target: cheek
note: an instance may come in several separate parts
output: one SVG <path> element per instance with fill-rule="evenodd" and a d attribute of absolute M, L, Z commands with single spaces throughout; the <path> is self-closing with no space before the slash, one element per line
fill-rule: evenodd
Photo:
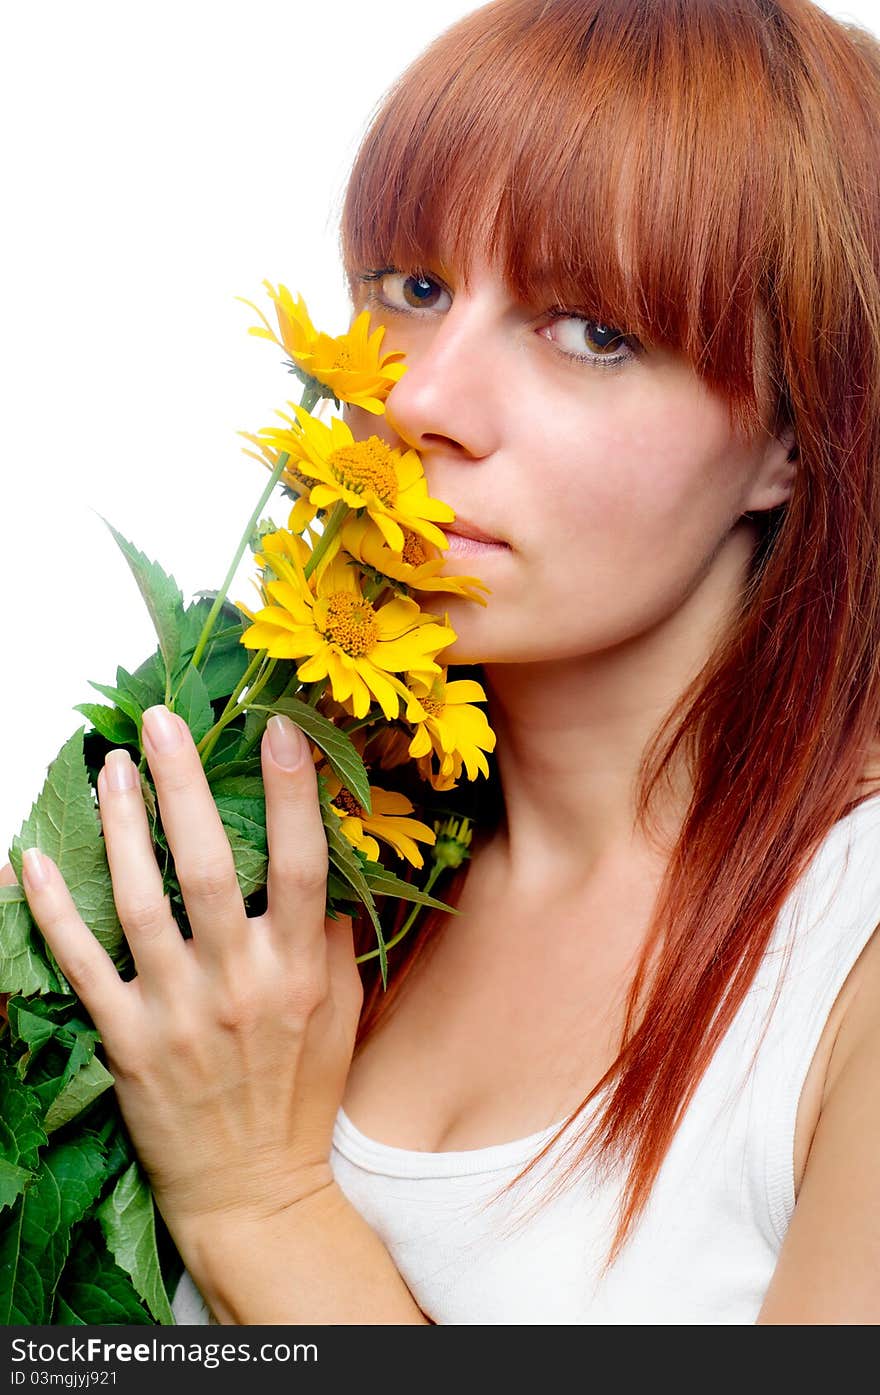
<path fill-rule="evenodd" d="M 725 407 L 697 398 L 696 402 L 641 402 L 619 413 L 592 413 L 588 423 L 568 421 L 542 453 L 544 467 L 535 479 L 533 508 L 552 508 L 554 532 L 562 543 L 575 548 L 587 540 L 603 552 L 642 556 L 644 547 L 698 546 L 702 536 L 710 547 L 716 543 L 718 528 L 725 529 L 736 515 L 736 502 L 743 485 L 743 462 L 730 438 Z"/>

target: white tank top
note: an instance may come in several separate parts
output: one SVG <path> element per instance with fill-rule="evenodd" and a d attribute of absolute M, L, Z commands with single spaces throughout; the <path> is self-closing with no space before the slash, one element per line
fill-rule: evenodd
<path fill-rule="evenodd" d="M 339 1187 L 382 1239 L 420 1308 L 438 1324 L 752 1324 L 757 1317 L 795 1206 L 793 1159 L 796 1113 L 808 1069 L 836 996 L 880 919 L 880 794 L 863 802 L 830 830 L 780 912 L 770 944 L 752 985 L 692 1097 L 654 1184 L 646 1209 L 612 1268 L 600 1278 L 616 1220 L 620 1175 L 592 1168 L 529 1218 L 521 1214 L 553 1180 L 553 1161 L 571 1162 L 564 1152 L 584 1120 L 560 1139 L 543 1162 L 498 1203 L 485 1204 L 552 1136 L 559 1124 L 525 1138 L 481 1149 L 433 1153 L 388 1146 L 363 1135 L 340 1107 L 334 1131 L 330 1164 Z M 207 1322 L 208 1313 L 187 1273 L 172 1304 L 178 1322 Z"/>

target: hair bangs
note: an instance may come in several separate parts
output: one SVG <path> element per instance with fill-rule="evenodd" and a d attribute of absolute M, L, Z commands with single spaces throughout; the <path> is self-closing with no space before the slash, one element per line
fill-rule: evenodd
<path fill-rule="evenodd" d="M 645 7 L 553 0 L 537 13 L 534 4 L 504 1 L 484 7 L 440 37 L 395 85 L 363 141 L 349 184 L 341 227 L 343 260 L 353 288 L 361 271 L 388 266 L 443 274 L 450 267 L 466 284 L 476 257 L 486 257 L 500 268 L 512 292 L 527 304 L 575 309 L 652 347 L 683 353 L 699 375 L 729 400 L 733 424 L 751 437 L 778 414 L 781 389 L 772 346 L 761 333 L 768 267 L 768 217 L 775 188 L 772 83 L 755 84 L 754 68 L 768 65 L 768 51 L 736 7 L 712 3 L 690 7 L 673 0 Z M 699 22 L 703 8 L 713 11 L 713 25 Z"/>

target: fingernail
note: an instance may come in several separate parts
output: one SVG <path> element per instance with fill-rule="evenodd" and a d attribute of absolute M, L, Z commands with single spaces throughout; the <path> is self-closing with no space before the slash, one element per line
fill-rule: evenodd
<path fill-rule="evenodd" d="M 299 728 L 283 714 L 272 714 L 267 724 L 267 728 L 270 750 L 273 758 L 278 765 L 289 770 L 295 769 L 303 760 L 306 748 L 306 738 Z"/>
<path fill-rule="evenodd" d="M 30 848 L 23 851 L 23 872 L 26 879 L 32 887 L 39 888 L 45 886 L 48 880 L 47 870 L 40 852 L 37 848 Z"/>
<path fill-rule="evenodd" d="M 105 760 L 105 777 L 110 790 L 121 792 L 133 789 L 136 783 L 136 773 L 134 765 L 127 751 L 123 749 L 115 749 L 107 753 Z"/>
<path fill-rule="evenodd" d="M 180 747 L 183 739 L 183 735 L 178 721 L 165 705 L 160 704 L 149 708 L 143 712 L 143 724 L 151 745 L 160 753 L 169 753 Z"/>

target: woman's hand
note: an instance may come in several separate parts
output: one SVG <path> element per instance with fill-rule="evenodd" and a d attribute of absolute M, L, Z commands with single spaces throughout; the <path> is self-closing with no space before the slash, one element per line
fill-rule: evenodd
<path fill-rule="evenodd" d="M 185 940 L 172 916 L 153 849 L 136 766 L 123 749 L 110 752 L 98 780 L 100 808 L 116 906 L 138 972 L 126 983 L 80 917 L 56 865 L 44 856 L 24 855 L 23 886 L 33 916 L 70 982 L 100 1031 L 121 1109 L 160 1209 L 173 1235 L 207 1219 L 266 1217 L 332 1183 L 329 1155 L 333 1128 L 348 1074 L 363 997 L 349 918 L 325 918 L 328 855 L 308 741 L 287 718 L 271 718 L 262 746 L 269 857 L 266 913 L 249 920 L 236 879 L 232 853 L 189 730 L 182 719 L 156 706 L 143 715 L 144 746 L 193 935 Z"/>

